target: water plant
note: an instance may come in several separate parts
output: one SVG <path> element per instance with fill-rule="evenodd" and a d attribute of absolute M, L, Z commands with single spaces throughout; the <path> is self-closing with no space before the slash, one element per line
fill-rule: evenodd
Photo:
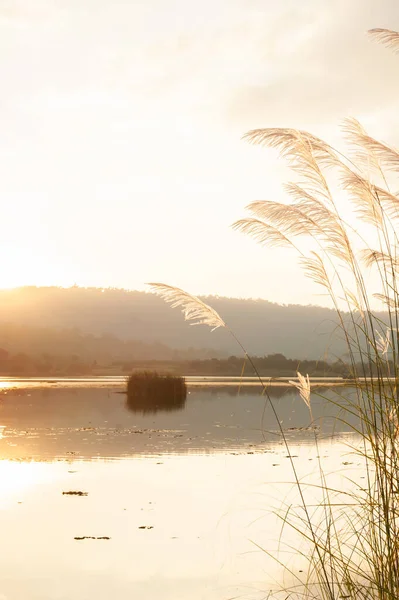
<path fill-rule="evenodd" d="M 130 375 L 127 381 L 127 407 L 134 412 L 153 413 L 161 410 L 168 411 L 181 409 L 185 404 L 187 393 L 187 389 L 184 377 L 168 374 L 162 374 L 155 371 L 136 371 Z"/>

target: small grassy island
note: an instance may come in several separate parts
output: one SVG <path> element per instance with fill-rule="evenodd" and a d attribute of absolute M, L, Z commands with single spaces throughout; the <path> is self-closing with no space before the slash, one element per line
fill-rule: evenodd
<path fill-rule="evenodd" d="M 163 374 L 153 371 L 139 371 L 134 373 L 128 378 L 127 385 L 127 405 L 131 410 L 149 412 L 155 412 L 161 410 L 176 410 L 183 407 L 185 403 L 187 395 L 187 387 L 184 377 L 176 375 Z"/>

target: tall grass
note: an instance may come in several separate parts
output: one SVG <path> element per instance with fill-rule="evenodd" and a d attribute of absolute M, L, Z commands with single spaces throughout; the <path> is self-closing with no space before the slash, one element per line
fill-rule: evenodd
<path fill-rule="evenodd" d="M 309 543 L 310 551 L 307 556 L 309 569 L 303 581 L 296 576 L 296 585 L 286 591 L 286 598 L 304 597 L 331 600 L 397 600 L 399 596 L 399 300 L 399 242 L 398 235 L 399 213 L 399 151 L 369 135 L 356 119 L 347 119 L 342 130 L 349 150 L 343 153 L 321 139 L 305 131 L 282 128 L 257 129 L 246 133 L 245 138 L 249 143 L 276 148 L 299 178 L 286 184 L 287 202 L 255 201 L 247 207 L 247 215 L 232 226 L 267 247 L 287 246 L 297 253 L 306 275 L 323 288 L 335 308 L 341 333 L 346 342 L 349 367 L 356 393 L 354 397 L 339 397 L 335 402 L 356 417 L 357 424 L 352 428 L 362 442 L 357 451 L 363 459 L 365 482 L 363 489 L 355 486 L 346 491 L 332 489 L 319 458 L 320 486 L 320 506 L 316 513 L 308 503 L 306 485 L 300 479 L 274 405 L 269 398 L 284 443 L 289 455 L 300 502 L 298 510 L 289 509 L 282 517 L 284 524 L 289 525 Z M 153 289 L 173 305 L 183 307 L 186 319 L 218 327 L 228 327 L 218 314 L 200 300 L 180 290 L 159 284 L 152 284 Z M 399 33 L 375 28 L 370 35 L 395 50 L 399 49 Z M 298 373 L 298 381 L 293 382 L 312 414 L 310 381 Z M 382 302 L 385 308 L 385 319 L 379 317 L 376 308 Z"/>
<path fill-rule="evenodd" d="M 134 412 L 151 413 L 155 413 L 159 411 L 169 411 L 178 410 L 184 407 L 186 401 L 187 391 L 186 383 L 184 377 L 167 374 L 163 374 L 153 371 L 136 371 L 130 375 L 127 381 L 127 407 Z"/>

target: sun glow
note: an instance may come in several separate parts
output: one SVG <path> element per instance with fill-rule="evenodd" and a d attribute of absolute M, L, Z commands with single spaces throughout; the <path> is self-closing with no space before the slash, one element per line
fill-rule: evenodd
<path fill-rule="evenodd" d="M 0 460 L 0 509 L 6 506 L 10 500 L 15 500 L 16 495 L 20 499 L 20 495 L 28 489 L 44 483 L 50 482 L 55 479 L 54 465 L 46 463 L 28 462 L 19 462 L 8 460 Z M 5 439 L 3 434 L 5 428 L 0 426 L 0 439 Z"/>
<path fill-rule="evenodd" d="M 0 391 L 2 390 L 6 390 L 11 389 L 16 387 L 14 383 L 8 380 L 1 380 L 1 377 L 0 379 Z M 0 438 L 2 437 L 0 434 Z M 0 428 L 1 430 L 1 425 Z"/>

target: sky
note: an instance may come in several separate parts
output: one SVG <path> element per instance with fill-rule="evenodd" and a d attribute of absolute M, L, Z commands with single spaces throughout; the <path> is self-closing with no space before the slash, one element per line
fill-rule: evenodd
<path fill-rule="evenodd" d="M 294 254 L 287 250 L 262 248 L 229 226 L 245 214 L 244 207 L 253 200 L 283 200 L 282 184 L 292 177 L 273 151 L 247 144 L 241 137 L 248 130 L 260 127 L 292 127 L 306 129 L 335 143 L 339 138 L 343 118 L 354 115 L 378 138 L 399 145 L 399 57 L 367 38 L 366 31 L 374 26 L 399 30 L 399 5 L 397 0 L 209 0 L 0 0 L 0 139 L 2 223 L 0 241 L 2 261 L 0 287 L 27 285 L 73 285 L 143 289 L 146 281 L 163 281 L 196 294 L 264 298 L 279 303 L 326 304 L 317 287 L 304 278 Z"/>

